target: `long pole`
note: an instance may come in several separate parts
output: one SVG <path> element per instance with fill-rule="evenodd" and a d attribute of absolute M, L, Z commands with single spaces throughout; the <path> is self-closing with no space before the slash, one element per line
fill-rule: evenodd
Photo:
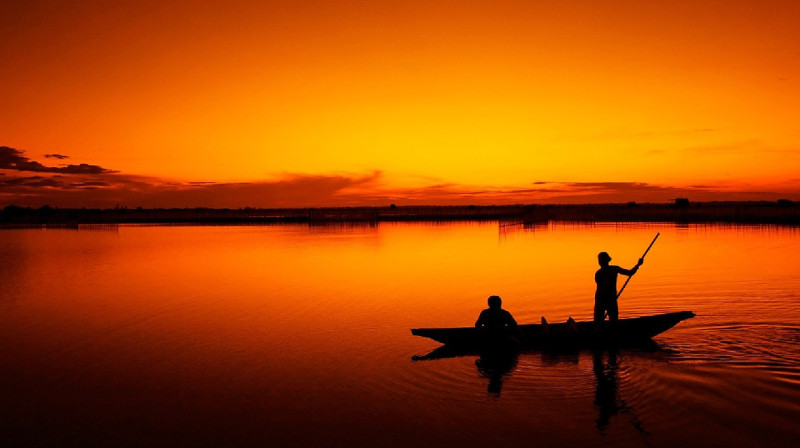
<path fill-rule="evenodd" d="M 659 231 L 648 247 L 640 259 L 644 259 L 644 258 L 647 254 L 661 233 Z M 619 291 L 617 295 L 617 299 L 620 297 L 625 288 L 632 277 L 633 276 L 629 276 Z"/>

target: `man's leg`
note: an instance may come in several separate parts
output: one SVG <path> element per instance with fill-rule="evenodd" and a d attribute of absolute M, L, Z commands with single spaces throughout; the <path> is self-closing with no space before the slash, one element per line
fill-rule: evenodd
<path fill-rule="evenodd" d="M 594 319 L 593 317 L 594 322 L 601 322 L 604 320 L 605 316 L 605 307 L 600 302 L 596 300 L 595 302 L 594 311 Z"/>
<path fill-rule="evenodd" d="M 608 304 L 607 305 L 609 321 L 612 322 L 617 322 L 618 318 L 618 305 L 616 300 L 615 300 Z"/>

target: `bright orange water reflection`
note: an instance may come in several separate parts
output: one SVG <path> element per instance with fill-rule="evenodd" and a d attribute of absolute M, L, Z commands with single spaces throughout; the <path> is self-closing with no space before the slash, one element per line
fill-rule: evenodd
<path fill-rule="evenodd" d="M 278 446 L 347 445 L 378 442 L 398 446 L 435 440 L 497 442 L 497 434 L 481 425 L 488 422 L 515 429 L 519 436 L 505 441 L 541 440 L 586 446 L 604 443 L 595 423 L 598 376 L 590 354 L 548 359 L 540 354 L 522 355 L 504 383 L 501 401 L 486 395 L 486 382 L 471 359 L 461 358 L 424 363 L 409 363 L 410 356 L 436 348 L 436 343 L 409 335 L 409 327 L 472 325 L 489 294 L 500 294 L 519 322 L 591 318 L 597 251 L 608 250 L 616 264 L 631 267 L 658 231 L 662 235 L 620 300 L 622 317 L 688 309 L 699 315 L 659 337 L 659 342 L 679 354 L 621 355 L 611 394 L 642 413 L 649 440 L 654 445 L 682 442 L 668 421 L 680 423 L 688 433 L 703 434 L 697 422 L 714 426 L 726 421 L 742 422 L 738 432 L 706 434 L 713 440 L 751 441 L 762 432 L 773 433 L 776 445 L 798 435 L 780 416 L 800 416 L 796 384 L 800 383 L 798 335 L 800 278 L 792 256 L 800 251 L 800 234 L 793 228 L 605 225 L 587 226 L 552 225 L 531 230 L 492 222 L 324 227 L 290 226 L 248 227 L 120 227 L 105 231 L 37 230 L 0 230 L 0 312 L 4 316 L 0 332 L 3 379 L 5 441 L 29 442 L 38 430 L 47 443 L 67 437 L 85 444 L 121 439 L 131 443 L 223 440 L 226 433 L 241 443 L 277 441 Z M 615 411 L 604 428 L 636 446 L 644 436 Z M 749 368 L 730 371 L 730 364 Z M 52 422 L 37 430 L 41 420 Z"/>

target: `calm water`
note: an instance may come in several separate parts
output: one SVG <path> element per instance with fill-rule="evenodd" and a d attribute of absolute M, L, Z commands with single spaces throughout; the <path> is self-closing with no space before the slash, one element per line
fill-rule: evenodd
<path fill-rule="evenodd" d="M 0 445 L 243 446 L 472 446 L 556 443 L 560 446 L 797 446 L 800 441 L 800 234 L 800 228 L 618 225 L 521 227 L 492 224 L 453 223 L 330 227 L 286 226 L 250 227 L 119 227 L 72 230 L 0 230 Z M 520 323 L 591 318 L 596 252 L 609 251 L 615 264 L 631 267 L 657 231 L 662 235 L 619 301 L 622 317 L 691 309 L 698 315 L 656 338 L 661 349 L 553 355 L 527 351 L 511 361 L 505 374 L 478 369 L 475 356 L 412 362 L 412 356 L 434 350 L 438 343 L 409 334 L 412 327 L 470 326 L 491 294 L 498 294 Z"/>

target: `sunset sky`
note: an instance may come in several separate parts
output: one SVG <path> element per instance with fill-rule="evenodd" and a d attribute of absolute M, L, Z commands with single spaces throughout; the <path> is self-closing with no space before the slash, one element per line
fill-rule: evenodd
<path fill-rule="evenodd" d="M 37 206 L 247 207 L 418 204 L 496 204 L 550 202 L 663 202 L 679 196 L 695 200 L 800 199 L 800 0 L 644 1 L 182 1 L 2 1 L 0 5 L 0 205 Z"/>

